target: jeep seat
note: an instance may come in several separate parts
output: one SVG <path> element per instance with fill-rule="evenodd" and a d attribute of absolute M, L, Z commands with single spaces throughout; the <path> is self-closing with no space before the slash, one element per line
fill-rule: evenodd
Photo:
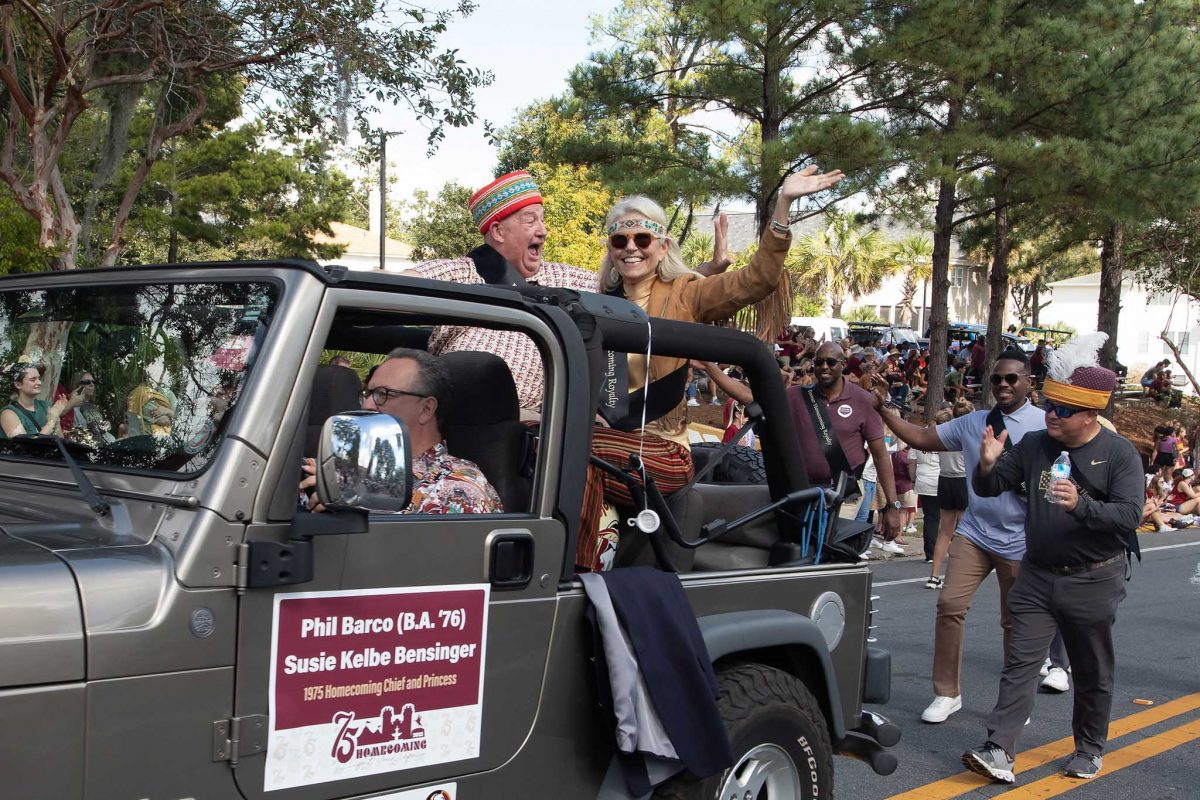
<path fill-rule="evenodd" d="M 453 387 L 441 429 L 449 451 L 454 456 L 471 460 L 479 467 L 500 496 L 506 512 L 528 512 L 531 492 L 532 433 L 519 419 L 520 410 L 514 381 L 506 363 L 494 354 L 478 351 L 461 351 L 446 354 L 440 357 L 451 373 Z"/>
<path fill-rule="evenodd" d="M 313 380 L 304 443 L 304 456 L 316 458 L 321 430 L 327 418 L 342 412 L 359 409 L 362 384 L 357 374 L 353 369 L 338 365 L 324 364 L 318 366 Z"/>

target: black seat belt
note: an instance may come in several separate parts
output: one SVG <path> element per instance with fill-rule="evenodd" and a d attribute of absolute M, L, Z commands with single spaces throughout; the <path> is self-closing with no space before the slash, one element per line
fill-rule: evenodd
<path fill-rule="evenodd" d="M 837 438 L 826 406 L 820 403 L 816 395 L 817 387 L 802 387 L 803 402 L 808 411 L 819 446 L 830 469 L 831 484 L 837 486 L 839 473 L 846 475 L 847 486 L 851 487 L 842 499 L 847 500 L 861 497 L 861 489 L 858 483 L 859 473 L 850 468 L 847 456 Z"/>

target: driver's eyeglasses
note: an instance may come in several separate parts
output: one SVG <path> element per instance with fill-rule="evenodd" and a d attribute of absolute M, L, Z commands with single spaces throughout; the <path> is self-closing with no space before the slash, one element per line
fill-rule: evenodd
<path fill-rule="evenodd" d="M 1043 409 L 1048 412 L 1053 411 L 1058 418 L 1062 419 L 1067 419 L 1073 416 L 1074 414 L 1085 410 L 1057 404 L 1047 400 L 1043 402 Z"/>
<path fill-rule="evenodd" d="M 429 397 L 430 395 L 422 393 L 413 392 L 404 390 L 393 389 L 388 387 L 379 386 L 363 390 L 360 394 L 361 401 L 364 402 L 369 399 L 377 406 L 384 406 L 393 396 L 408 396 L 422 398 Z"/>
<path fill-rule="evenodd" d="M 646 232 L 639 232 L 632 235 L 633 243 L 639 248 L 644 249 L 649 248 L 654 241 L 658 238 L 654 234 Z M 625 234 L 614 234 L 609 237 L 609 242 L 614 249 L 624 249 L 628 244 L 630 237 Z"/>
<path fill-rule="evenodd" d="M 831 368 L 843 362 L 842 359 L 832 358 L 814 358 L 812 364 L 816 367 L 829 367 Z"/>
<path fill-rule="evenodd" d="M 1021 375 L 1017 373 L 1012 373 L 1002 374 L 994 373 L 990 375 L 990 381 L 993 386 L 999 386 L 1003 382 L 1007 382 L 1010 386 L 1014 386 L 1019 382 Z"/>

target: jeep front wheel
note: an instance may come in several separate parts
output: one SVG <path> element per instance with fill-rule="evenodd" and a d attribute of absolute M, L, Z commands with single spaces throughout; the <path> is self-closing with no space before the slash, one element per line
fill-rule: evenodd
<path fill-rule="evenodd" d="M 824 717 L 815 698 L 800 680 L 780 670 L 760 664 L 743 664 L 720 673 L 718 706 L 727 729 L 735 757 L 735 765 L 720 775 L 701 780 L 686 776 L 677 777 L 660 787 L 653 796 L 662 800 L 791 800 L 795 798 L 815 800 L 832 796 L 832 750 Z"/>

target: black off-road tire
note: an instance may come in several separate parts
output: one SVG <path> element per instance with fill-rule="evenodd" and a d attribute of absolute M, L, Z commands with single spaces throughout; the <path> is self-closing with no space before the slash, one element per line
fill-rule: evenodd
<path fill-rule="evenodd" d="M 718 674 L 719 688 L 718 706 L 730 739 L 736 765 L 755 748 L 761 745 L 774 745 L 784 750 L 790 757 L 799 777 L 800 791 L 795 800 L 820 800 L 833 797 L 833 757 L 827 724 L 817 701 L 801 680 L 785 672 L 762 664 L 750 663 L 730 668 Z M 724 800 L 717 795 L 730 776 L 730 770 L 725 770 L 722 774 L 701 780 L 685 774 L 664 783 L 652 795 L 658 800 Z M 780 799 L 771 796 L 770 800 L 793 800 L 792 796 Z"/>
<path fill-rule="evenodd" d="M 767 481 L 767 473 L 761 452 L 753 448 L 736 445 L 727 452 L 721 462 L 703 482 L 730 484 L 765 485 Z M 692 444 L 693 455 L 698 450 L 708 450 L 713 457 L 724 445 L 708 442 Z M 695 459 L 698 465 L 708 462 L 702 456 Z"/>

